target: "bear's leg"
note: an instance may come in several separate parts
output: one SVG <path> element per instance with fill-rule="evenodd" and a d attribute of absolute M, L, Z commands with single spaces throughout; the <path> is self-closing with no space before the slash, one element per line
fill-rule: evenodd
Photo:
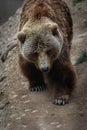
<path fill-rule="evenodd" d="M 19 65 L 22 73 L 29 81 L 29 85 L 30 83 L 29 88 L 31 91 L 41 91 L 47 88 L 46 87 L 46 86 L 43 79 L 43 75 L 42 75 L 41 71 L 36 68 L 35 65 L 32 64 L 28 62 L 24 59 L 23 58 L 20 54 L 19 56 Z"/>
<path fill-rule="evenodd" d="M 63 105 L 69 102 L 69 100 L 76 85 L 76 74 L 73 67 L 71 63 L 67 63 L 69 64 L 62 64 L 54 66 L 53 70 L 51 71 L 49 76 L 50 78 L 48 79 L 50 79 L 49 83 L 50 81 L 50 86 L 52 87 L 53 99 L 53 103 L 57 105 Z"/>

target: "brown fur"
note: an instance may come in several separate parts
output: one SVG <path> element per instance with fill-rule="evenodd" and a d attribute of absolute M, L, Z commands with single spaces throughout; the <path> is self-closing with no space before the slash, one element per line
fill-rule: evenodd
<path fill-rule="evenodd" d="M 27 61 L 23 58 L 21 54 L 19 54 L 19 64 L 22 72 L 27 79 L 28 77 L 28 79 L 30 83 L 30 87 L 32 86 L 45 84 L 44 81 L 49 85 L 51 89 L 53 94 L 53 98 L 56 99 L 60 96 L 67 95 L 70 97 L 75 87 L 76 79 L 76 75 L 70 60 L 70 54 L 71 42 L 73 33 L 72 28 L 72 20 L 69 9 L 64 1 L 60 0 L 27 0 L 23 8 L 20 21 L 20 25 L 19 30 L 22 30 L 23 27 L 28 20 L 29 20 L 32 22 L 33 22 L 38 19 L 38 20 L 42 18 L 43 17 L 47 17 L 58 24 L 58 26 L 63 34 L 64 43 L 63 46 L 61 53 L 59 57 L 54 63 L 50 71 L 50 72 L 45 75 L 43 75 L 41 71 L 35 67 L 35 65 Z"/>
<path fill-rule="evenodd" d="M 48 17 L 57 23 L 58 23 L 58 24 L 62 31 L 64 35 L 64 37 L 68 39 L 69 40 L 69 44 L 72 39 L 72 20 L 69 9 L 67 6 L 67 5 L 64 1 L 60 0 L 43 0 L 45 1 L 41 0 L 27 0 L 27 1 L 24 6 L 23 9 L 21 16 L 20 23 L 20 30 L 21 30 L 26 22 L 30 19 L 34 20 L 44 16 L 47 17 Z"/>

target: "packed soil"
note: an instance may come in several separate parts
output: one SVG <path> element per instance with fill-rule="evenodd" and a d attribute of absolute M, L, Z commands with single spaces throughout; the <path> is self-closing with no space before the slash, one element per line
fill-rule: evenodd
<path fill-rule="evenodd" d="M 14 48 L 9 54 L 6 61 L 3 63 L 0 59 L 0 130 L 87 130 L 87 62 L 82 63 L 74 67 L 76 68 L 78 80 L 77 78 L 77 87 L 75 91 L 74 95 L 70 103 L 63 106 L 57 106 L 53 104 L 52 104 L 50 92 L 48 90 L 41 92 L 30 92 L 28 89 L 28 83 L 26 79 L 20 75 L 18 65 L 18 52 L 17 48 Z M 74 34 L 71 53 L 71 58 L 73 65 L 80 54 L 81 52 L 87 48 L 87 0 L 84 1 L 75 5 L 75 7 L 72 3 L 71 0 L 66 0 L 69 6 L 70 7 L 74 25 Z M 9 18 L 9 19 L 6 23 L 1 26 L 0 27 L 0 56 L 6 49 L 7 44 L 8 46 L 9 41 L 12 41 L 16 35 L 18 31 L 18 27 L 19 23 L 21 9 L 18 9 L 15 15 Z"/>

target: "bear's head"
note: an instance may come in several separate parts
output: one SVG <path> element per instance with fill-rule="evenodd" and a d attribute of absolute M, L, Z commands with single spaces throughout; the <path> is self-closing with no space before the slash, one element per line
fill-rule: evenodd
<path fill-rule="evenodd" d="M 35 64 L 35 66 L 43 72 L 46 72 L 50 70 L 54 62 L 59 56 L 60 55 L 63 44 L 63 37 L 61 32 L 57 24 L 52 21 L 51 20 L 46 18 L 43 18 L 34 22 L 28 21 L 24 26 L 20 32 L 19 31 L 18 36 L 20 51 L 21 55 L 28 61 Z"/>

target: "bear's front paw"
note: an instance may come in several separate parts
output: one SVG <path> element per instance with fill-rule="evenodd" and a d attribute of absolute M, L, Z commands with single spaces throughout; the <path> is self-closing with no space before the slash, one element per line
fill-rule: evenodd
<path fill-rule="evenodd" d="M 63 96 L 59 96 L 55 98 L 53 103 L 56 105 L 64 105 L 68 103 L 69 103 L 69 95 L 61 95 Z"/>
<path fill-rule="evenodd" d="M 38 91 L 36 92 L 41 91 L 42 91 L 46 89 L 46 85 L 36 85 L 34 86 L 30 86 L 29 90 L 30 88 L 30 91 Z"/>

